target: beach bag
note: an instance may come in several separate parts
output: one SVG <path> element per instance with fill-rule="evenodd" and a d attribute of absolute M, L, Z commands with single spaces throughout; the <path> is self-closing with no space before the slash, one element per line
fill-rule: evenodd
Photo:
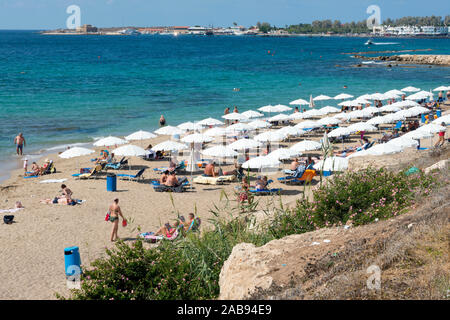
<path fill-rule="evenodd" d="M 108 210 L 107 214 L 106 212 L 105 221 L 109 221 L 110 216 L 110 212 Z"/>
<path fill-rule="evenodd" d="M 15 215 L 5 215 L 3 218 L 4 223 L 7 224 L 11 224 L 13 222 L 14 216 Z"/>

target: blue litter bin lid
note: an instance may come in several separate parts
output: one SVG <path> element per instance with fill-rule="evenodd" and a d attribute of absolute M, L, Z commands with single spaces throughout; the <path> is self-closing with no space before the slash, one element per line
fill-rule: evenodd
<path fill-rule="evenodd" d="M 65 254 L 70 254 L 79 250 L 79 247 L 75 246 L 71 246 L 73 247 L 68 247 L 64 249 Z"/>

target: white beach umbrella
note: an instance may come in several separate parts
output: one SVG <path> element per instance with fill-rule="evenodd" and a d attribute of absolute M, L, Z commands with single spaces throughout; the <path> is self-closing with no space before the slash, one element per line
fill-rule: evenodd
<path fill-rule="evenodd" d="M 431 133 L 431 134 L 440 132 L 446 130 L 446 128 L 440 125 L 431 123 L 432 124 L 429 124 L 422 126 L 415 130 L 418 130 L 424 132 Z"/>
<path fill-rule="evenodd" d="M 247 169 L 256 169 L 271 168 L 278 167 L 281 163 L 279 160 L 274 157 L 263 156 L 259 156 L 251 159 L 247 161 L 242 164 L 242 168 Z"/>
<path fill-rule="evenodd" d="M 398 99 L 401 97 L 397 94 L 388 92 L 386 93 L 384 93 L 384 95 L 386 98 L 387 99 Z"/>
<path fill-rule="evenodd" d="M 204 132 L 203 134 L 211 137 L 224 136 L 227 134 L 226 128 L 219 127 L 215 127 L 210 129 L 209 129 Z"/>
<path fill-rule="evenodd" d="M 159 135 L 173 135 L 177 134 L 181 135 L 183 132 L 183 130 L 177 127 L 171 126 L 165 126 L 156 130 L 155 133 Z"/>
<path fill-rule="evenodd" d="M 338 113 L 342 110 L 335 107 L 330 106 L 326 106 L 320 109 L 323 113 L 324 114 L 334 113 Z"/>
<path fill-rule="evenodd" d="M 228 147 L 234 150 L 242 150 L 255 148 L 263 146 L 262 145 L 262 143 L 258 141 L 251 139 L 240 139 L 228 145 Z"/>
<path fill-rule="evenodd" d="M 443 116 L 436 119 L 431 122 L 435 124 L 441 125 L 441 123 L 445 123 L 446 125 L 450 124 L 450 114 Z"/>
<path fill-rule="evenodd" d="M 348 112 L 348 116 L 350 119 L 363 118 L 367 117 L 371 117 L 372 113 L 363 109 L 364 110 L 356 110 L 349 113 Z"/>
<path fill-rule="evenodd" d="M 261 142 L 278 142 L 283 140 L 287 138 L 287 135 L 276 131 L 267 131 L 265 132 L 264 132 L 255 136 L 254 135 L 254 140 Z"/>
<path fill-rule="evenodd" d="M 301 152 L 317 150 L 321 149 L 321 144 L 318 142 L 310 140 L 304 140 L 293 145 L 290 149 L 295 152 Z"/>
<path fill-rule="evenodd" d="M 411 86 L 407 86 L 409 87 L 406 87 L 400 90 L 403 92 L 415 92 L 420 91 L 420 88 L 416 88 Z"/>
<path fill-rule="evenodd" d="M 199 125 L 204 126 L 217 126 L 225 124 L 221 121 L 210 117 L 202 120 L 196 123 Z"/>
<path fill-rule="evenodd" d="M 199 133 L 195 133 L 186 136 L 181 139 L 182 142 L 189 143 L 200 143 L 209 142 L 213 141 L 213 138 L 207 135 Z"/>
<path fill-rule="evenodd" d="M 289 115 L 289 120 L 297 120 L 304 119 L 305 117 L 306 112 L 304 113 L 296 112 Z M 309 115 L 306 115 L 306 119 L 308 116 Z"/>
<path fill-rule="evenodd" d="M 402 100 L 404 101 L 399 101 L 392 104 L 392 106 L 396 106 L 402 108 L 418 106 L 420 106 L 421 105 L 412 100 Z"/>
<path fill-rule="evenodd" d="M 258 109 L 259 111 L 269 113 L 275 113 L 284 112 L 292 110 L 292 108 L 284 105 L 279 105 L 281 104 L 273 106 L 271 105 L 264 106 Z"/>
<path fill-rule="evenodd" d="M 334 117 L 325 117 L 317 121 L 319 124 L 324 125 L 334 125 L 338 124 L 342 122 L 343 121 L 339 119 Z"/>
<path fill-rule="evenodd" d="M 226 127 L 226 132 L 229 133 L 241 132 L 254 130 L 255 129 L 251 126 L 247 124 L 243 123 L 237 123 Z"/>
<path fill-rule="evenodd" d="M 158 136 L 150 132 L 140 130 L 140 131 L 135 132 L 125 137 L 125 139 L 129 141 L 136 140 L 142 140 L 151 139 L 156 137 Z"/>
<path fill-rule="evenodd" d="M 450 86 L 440 86 L 434 89 L 432 90 L 435 91 L 445 91 L 450 90 Z"/>
<path fill-rule="evenodd" d="M 76 157 L 83 156 L 91 154 L 95 152 L 95 150 L 85 148 L 81 147 L 73 147 L 59 154 L 59 158 L 60 157 L 64 159 L 67 159 Z"/>
<path fill-rule="evenodd" d="M 406 118 L 403 114 L 393 113 L 394 114 L 389 114 L 384 116 L 385 121 L 389 121 L 385 123 L 391 123 L 402 120 L 405 120 Z"/>
<path fill-rule="evenodd" d="M 406 97 L 407 100 L 419 100 L 433 98 L 433 94 L 425 91 L 422 91 L 418 92 Z"/>
<path fill-rule="evenodd" d="M 189 122 L 185 122 L 177 126 L 179 129 L 187 131 L 202 130 L 204 126 L 198 123 Z"/>
<path fill-rule="evenodd" d="M 244 115 L 240 114 L 240 113 L 233 112 L 222 116 L 222 118 L 229 120 L 235 120 L 239 121 L 246 120 L 249 118 Z"/>
<path fill-rule="evenodd" d="M 355 123 L 347 127 L 348 130 L 352 133 L 360 131 L 370 132 L 371 131 L 377 131 L 378 129 L 374 126 L 365 122 L 357 122 L 359 123 Z"/>
<path fill-rule="evenodd" d="M 429 109 L 426 108 L 421 106 L 417 106 L 413 107 L 407 110 L 414 112 L 415 114 L 416 112 L 416 115 L 427 113 L 429 112 Z"/>
<path fill-rule="evenodd" d="M 299 128 L 297 128 L 293 126 L 286 126 L 284 127 L 279 129 L 275 131 L 288 136 L 299 136 L 305 133 L 305 131 Z"/>
<path fill-rule="evenodd" d="M 281 121 L 285 121 L 289 120 L 289 116 L 285 114 L 279 114 L 269 118 L 268 121 L 270 122 Z"/>
<path fill-rule="evenodd" d="M 320 95 L 313 98 L 314 101 L 321 101 L 333 99 L 333 98 L 330 97 L 325 95 Z"/>
<path fill-rule="evenodd" d="M 350 107 L 354 107 L 363 105 L 365 103 L 358 101 L 360 100 L 351 100 L 349 101 L 345 101 L 338 104 L 338 105 L 343 106 Z"/>
<path fill-rule="evenodd" d="M 365 94 L 360 96 L 356 99 L 364 100 L 367 100 L 371 99 L 371 95 L 369 94 Z"/>
<path fill-rule="evenodd" d="M 334 99 L 337 100 L 350 99 L 354 97 L 354 96 L 349 94 L 343 93 L 340 94 L 335 96 Z"/>
<path fill-rule="evenodd" d="M 360 98 L 356 98 L 358 99 L 352 100 L 356 103 L 360 105 L 364 105 L 371 104 L 371 101 L 370 101 L 366 99 Z"/>
<path fill-rule="evenodd" d="M 122 156 L 127 156 L 129 157 L 134 156 L 138 157 L 139 156 L 143 156 L 149 154 L 149 151 L 146 150 L 138 146 L 133 145 L 131 144 L 127 144 L 129 145 L 122 146 L 117 148 L 112 151 L 115 155 Z"/>
<path fill-rule="evenodd" d="M 380 93 L 373 93 L 375 94 L 371 94 L 370 97 L 371 100 L 385 100 L 389 98 L 384 94 Z"/>
<path fill-rule="evenodd" d="M 189 147 L 185 144 L 170 140 L 169 140 L 162 142 L 154 146 L 151 150 L 155 151 L 165 151 L 163 150 L 170 151 L 178 151 L 183 150 L 188 148 Z"/>
<path fill-rule="evenodd" d="M 322 110 L 323 109 L 312 109 L 303 113 L 305 119 L 309 117 L 319 117 L 325 114 L 324 113 Z"/>
<path fill-rule="evenodd" d="M 384 116 L 378 116 L 373 118 L 372 118 L 367 121 L 366 123 L 372 125 L 377 125 L 381 124 L 390 123 L 385 121 L 387 121 Z"/>
<path fill-rule="evenodd" d="M 417 129 L 415 130 L 414 130 L 404 134 L 402 137 L 402 138 L 406 138 L 418 140 L 422 139 L 429 138 L 433 137 L 433 133 L 428 132 L 424 131 L 421 131 Z"/>
<path fill-rule="evenodd" d="M 348 120 L 350 119 L 349 114 L 350 113 L 342 112 L 338 114 L 333 116 L 335 118 L 339 119 Z"/>
<path fill-rule="evenodd" d="M 316 128 L 321 127 L 321 124 L 316 121 L 308 120 L 304 121 L 303 121 L 295 125 L 294 127 L 301 129 Z"/>
<path fill-rule="evenodd" d="M 97 146 L 108 146 L 119 145 L 128 143 L 129 142 L 125 140 L 117 137 L 110 136 L 105 138 L 104 138 L 97 141 L 92 145 Z"/>
<path fill-rule="evenodd" d="M 309 102 L 303 99 L 298 99 L 293 101 L 292 101 L 288 104 L 293 105 L 309 105 Z"/>
<path fill-rule="evenodd" d="M 272 157 L 278 160 L 286 160 L 299 155 L 302 153 L 286 148 L 281 148 L 277 149 L 268 154 L 267 157 Z"/>
<path fill-rule="evenodd" d="M 241 114 L 243 115 L 250 119 L 253 118 L 257 118 L 262 117 L 265 115 L 256 111 L 250 110 L 248 111 L 246 111 Z"/>
<path fill-rule="evenodd" d="M 370 106 L 363 109 L 366 112 L 370 112 L 371 114 L 378 113 L 380 112 L 379 108 L 372 106 Z"/>
<path fill-rule="evenodd" d="M 399 116 L 401 115 L 407 118 L 409 117 L 413 117 L 417 115 L 414 111 L 411 111 L 411 109 L 407 109 L 399 111 L 393 114 Z"/>
<path fill-rule="evenodd" d="M 394 94 L 400 96 L 401 96 L 405 94 L 404 92 L 396 89 L 392 89 L 394 90 L 390 90 L 384 93 L 387 94 Z"/>
<path fill-rule="evenodd" d="M 272 126 L 272 124 L 266 121 L 260 120 L 254 120 L 256 121 L 249 122 L 248 125 L 254 129 L 268 128 Z"/>
<path fill-rule="evenodd" d="M 416 147 L 418 146 L 418 142 L 416 140 L 402 136 L 401 137 L 395 138 L 387 142 L 388 144 L 392 144 L 397 145 L 402 148 Z"/>
<path fill-rule="evenodd" d="M 343 157 L 337 157 L 333 156 L 333 157 L 326 158 L 325 161 L 323 160 L 318 161 L 313 167 L 317 170 L 330 171 L 343 171 L 347 169 L 348 167 L 348 159 Z"/>
<path fill-rule="evenodd" d="M 369 149 L 365 150 L 370 155 L 381 155 L 397 153 L 402 151 L 404 149 L 400 146 L 395 144 L 382 143 L 384 144 L 377 144 Z"/>
<path fill-rule="evenodd" d="M 347 128 L 349 127 L 340 127 L 333 130 L 328 133 L 328 137 L 338 137 L 347 135 L 351 134 L 351 131 Z"/>
<path fill-rule="evenodd" d="M 231 148 L 221 145 L 217 145 L 219 146 L 214 146 L 210 148 L 208 148 L 200 152 L 204 155 L 210 157 L 225 158 L 230 158 L 238 156 L 238 153 Z"/>
<path fill-rule="evenodd" d="M 397 106 L 396 106 L 393 104 L 389 105 L 387 105 L 379 108 L 379 111 L 384 112 L 396 112 L 401 110 L 401 107 Z"/>

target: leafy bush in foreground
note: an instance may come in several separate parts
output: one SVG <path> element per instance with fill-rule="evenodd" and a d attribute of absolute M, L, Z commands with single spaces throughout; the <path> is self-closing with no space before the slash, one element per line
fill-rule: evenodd
<path fill-rule="evenodd" d="M 303 233 L 321 228 L 345 224 L 349 219 L 356 225 L 362 225 L 378 219 L 385 219 L 401 214 L 406 207 L 412 204 L 417 194 L 428 195 L 437 184 L 433 176 L 420 173 L 408 176 L 404 172 L 392 173 L 382 169 L 368 169 L 364 171 L 350 172 L 335 176 L 313 193 L 313 201 L 299 200 L 295 208 L 291 210 L 279 209 L 268 229 L 262 232 L 256 233 L 248 231 L 249 222 L 241 212 L 241 208 L 228 208 L 225 212 L 238 211 L 239 215 L 226 221 L 223 218 L 223 210 L 216 209 L 213 213 L 217 218 L 212 220 L 215 229 L 200 234 L 189 234 L 181 241 L 165 241 L 155 248 L 145 249 L 140 240 L 130 246 L 119 241 L 115 249 L 106 251 L 108 257 L 94 261 L 90 269 L 86 270 L 83 276 L 81 289 L 73 291 L 72 298 L 77 299 L 212 299 L 219 295 L 219 274 L 224 263 L 237 243 L 248 242 L 260 246 L 272 240 L 291 234 Z"/>

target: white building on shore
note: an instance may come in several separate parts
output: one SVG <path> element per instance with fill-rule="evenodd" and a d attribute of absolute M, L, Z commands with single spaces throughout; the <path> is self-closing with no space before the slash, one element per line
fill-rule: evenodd
<path fill-rule="evenodd" d="M 399 26 L 395 27 L 382 25 L 380 26 L 373 26 L 373 34 L 377 36 L 449 36 L 449 27 L 439 26 L 438 27 L 434 26 Z"/>

